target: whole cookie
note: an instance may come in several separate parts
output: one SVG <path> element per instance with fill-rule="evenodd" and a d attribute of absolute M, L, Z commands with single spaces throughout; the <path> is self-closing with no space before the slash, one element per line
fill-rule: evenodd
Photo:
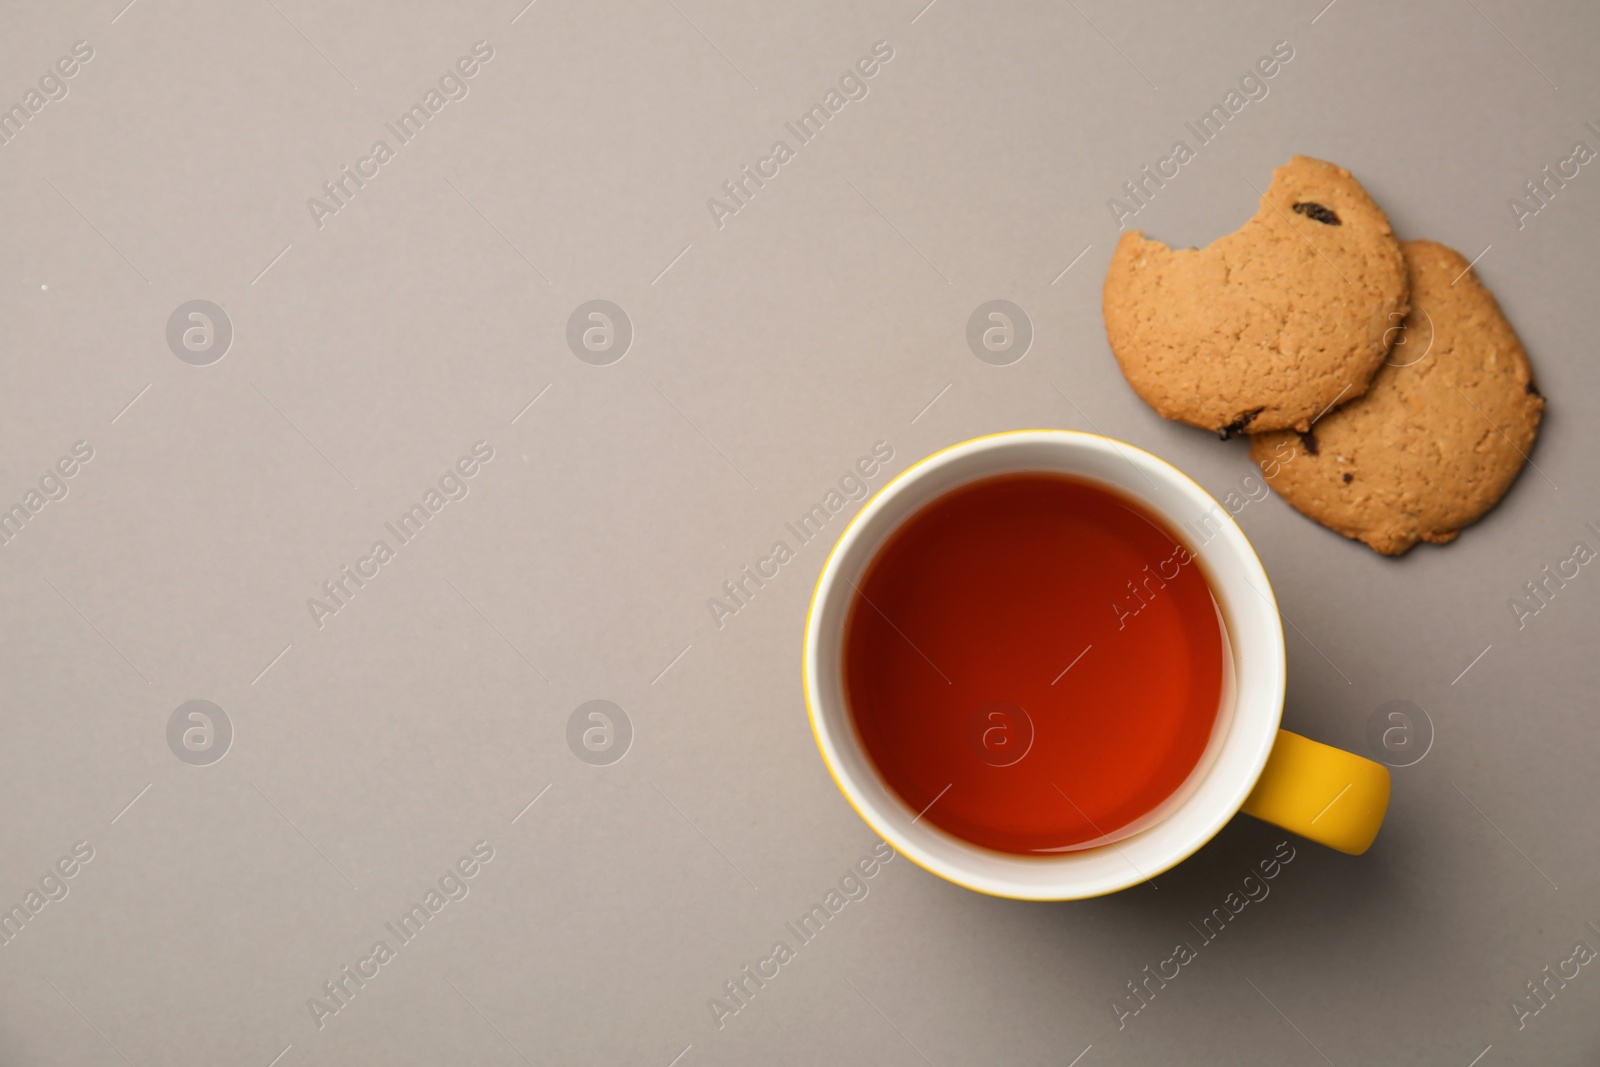
<path fill-rule="evenodd" d="M 1242 228 L 1201 249 L 1174 250 L 1135 231 L 1122 235 L 1103 286 L 1103 311 L 1110 345 L 1130 385 L 1163 417 L 1228 434 L 1304 427 L 1329 405 L 1361 395 L 1386 356 L 1389 331 L 1407 311 L 1406 271 L 1388 219 L 1347 170 L 1308 157 L 1296 156 L 1276 171 L 1256 213 Z"/>
<path fill-rule="evenodd" d="M 1384 554 L 1398 555 L 1420 540 L 1444 544 L 1493 507 L 1513 482 L 1531 450 L 1546 402 L 1534 387 L 1528 357 L 1491 293 L 1481 284 L 1461 254 L 1433 241 L 1408 241 L 1402 246 L 1409 272 L 1412 309 L 1385 366 L 1376 375 L 1366 395 L 1323 416 L 1307 434 L 1278 433 L 1253 436 L 1251 452 L 1274 490 L 1303 514 Z"/>

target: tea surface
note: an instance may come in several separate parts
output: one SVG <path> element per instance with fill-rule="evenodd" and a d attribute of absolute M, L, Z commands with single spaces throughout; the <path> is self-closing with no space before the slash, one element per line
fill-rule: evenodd
<path fill-rule="evenodd" d="M 843 669 L 850 710 L 864 746 L 886 783 L 921 817 L 972 843 L 1009 853 L 1044 853 L 1091 846 L 1146 817 L 1181 786 L 1207 749 L 1222 694 L 1226 642 L 1209 583 L 1181 540 L 1137 503 L 1088 482 L 1042 472 L 1006 475 L 959 487 L 916 513 L 880 550 L 856 590 L 845 631 Z"/>

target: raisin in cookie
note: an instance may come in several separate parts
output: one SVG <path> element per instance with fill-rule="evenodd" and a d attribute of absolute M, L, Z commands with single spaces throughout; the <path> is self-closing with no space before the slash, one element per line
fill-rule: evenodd
<path fill-rule="evenodd" d="M 1135 231 L 1124 234 L 1116 248 L 1104 287 L 1103 312 L 1111 348 L 1132 388 L 1161 415 L 1223 434 L 1305 428 L 1325 407 L 1361 395 L 1385 358 L 1389 336 L 1407 311 L 1407 272 L 1387 217 L 1346 169 L 1298 155 L 1275 173 L 1254 217 L 1240 229 L 1201 249 L 1174 250 Z"/>
<path fill-rule="evenodd" d="M 1402 245 L 1410 277 L 1411 311 L 1389 357 L 1364 396 L 1321 417 L 1309 433 L 1262 434 L 1252 438 L 1252 456 L 1270 475 L 1268 483 L 1301 513 L 1384 554 L 1398 555 L 1419 540 L 1445 544 L 1496 504 L 1528 459 L 1546 402 L 1535 388 L 1527 355 L 1493 297 L 1458 252 L 1431 241 L 1410 241 Z"/>

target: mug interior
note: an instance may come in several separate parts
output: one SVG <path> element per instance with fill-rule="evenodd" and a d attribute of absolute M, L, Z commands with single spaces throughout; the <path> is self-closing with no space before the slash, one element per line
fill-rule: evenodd
<path fill-rule="evenodd" d="M 953 446 L 907 469 L 871 499 L 841 536 L 819 578 L 807 624 L 804 671 L 809 713 L 820 749 L 841 790 L 864 819 L 899 852 L 942 877 L 981 892 L 1023 899 L 1077 899 L 1122 890 L 1168 869 L 1207 842 L 1238 811 L 1258 777 L 1277 734 L 1285 685 L 1285 654 L 1276 603 L 1260 561 L 1237 525 L 1207 492 L 1169 464 L 1137 448 L 1096 435 L 1060 430 L 1035 430 L 998 434 Z M 843 636 L 854 588 L 891 534 L 925 504 L 960 486 L 997 475 L 1027 471 L 1065 474 L 1109 488 L 1163 517 L 1200 563 L 1222 614 L 1230 679 L 1210 744 L 1186 783 L 1151 814 L 1107 844 L 1049 855 L 1021 855 L 994 851 L 963 840 L 922 819 L 885 782 L 861 746 L 846 695 L 842 667 Z"/>

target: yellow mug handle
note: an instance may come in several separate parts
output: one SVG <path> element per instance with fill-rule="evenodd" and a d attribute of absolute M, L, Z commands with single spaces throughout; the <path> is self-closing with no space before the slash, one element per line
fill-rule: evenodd
<path fill-rule="evenodd" d="M 1391 794 L 1391 780 L 1387 766 L 1282 729 L 1255 787 L 1240 810 L 1313 841 L 1354 856 L 1364 853 L 1375 839 L 1384 818 Z"/>

